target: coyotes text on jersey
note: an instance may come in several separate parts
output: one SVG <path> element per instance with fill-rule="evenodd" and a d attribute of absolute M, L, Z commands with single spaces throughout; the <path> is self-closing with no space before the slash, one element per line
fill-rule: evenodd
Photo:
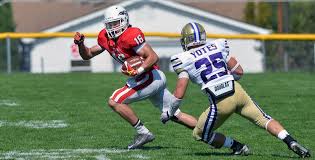
<path fill-rule="evenodd" d="M 234 78 L 229 72 L 227 68 L 227 62 L 229 54 L 229 47 L 225 39 L 218 39 L 207 43 L 199 47 L 191 49 L 188 51 L 171 56 L 171 63 L 175 72 L 179 74 L 180 72 L 184 71 L 188 73 L 189 77 L 193 83 L 200 85 L 202 90 L 210 90 L 213 94 L 217 96 L 225 93 L 223 92 L 228 92 L 234 88 L 233 82 Z"/>

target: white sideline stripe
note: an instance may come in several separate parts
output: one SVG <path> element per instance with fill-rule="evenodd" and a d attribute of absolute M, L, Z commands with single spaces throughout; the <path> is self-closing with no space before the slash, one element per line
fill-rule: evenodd
<path fill-rule="evenodd" d="M 11 100 L 0 100 L 0 106 L 18 106 L 19 104 Z"/>
<path fill-rule="evenodd" d="M 115 149 L 104 148 L 100 149 L 51 149 L 49 150 L 39 149 L 27 151 L 11 151 L 0 153 L 0 159 L 43 159 L 41 158 L 48 159 L 71 159 L 75 158 L 82 159 L 82 157 L 87 158 L 93 157 L 97 159 L 98 160 L 109 160 L 111 159 L 106 156 L 106 154 L 119 154 L 129 152 L 133 152 L 132 150 L 122 149 Z M 127 157 L 131 158 L 146 159 L 150 159 L 150 157 L 142 155 L 143 154 L 134 154 Z"/>
<path fill-rule="evenodd" d="M 7 126 L 20 127 L 33 128 L 37 129 L 48 128 L 64 128 L 68 126 L 69 125 L 62 120 L 58 120 L 42 121 L 36 120 L 26 121 L 22 121 L 12 122 L 4 120 L 0 120 L 0 127 Z"/>

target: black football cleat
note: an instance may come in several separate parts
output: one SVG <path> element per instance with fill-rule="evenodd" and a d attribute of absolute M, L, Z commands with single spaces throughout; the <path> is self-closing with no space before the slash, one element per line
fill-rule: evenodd
<path fill-rule="evenodd" d="M 249 147 L 247 145 L 241 144 L 235 147 L 237 148 L 235 150 L 234 148 L 232 154 L 235 155 L 241 155 L 248 156 L 250 151 Z"/>

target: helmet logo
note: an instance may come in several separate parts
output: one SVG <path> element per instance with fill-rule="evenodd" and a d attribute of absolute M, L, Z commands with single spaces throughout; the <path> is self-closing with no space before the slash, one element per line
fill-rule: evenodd
<path fill-rule="evenodd" d="M 126 13 L 128 12 L 124 10 L 124 11 L 119 12 L 118 16 L 119 15 L 129 15 Z"/>

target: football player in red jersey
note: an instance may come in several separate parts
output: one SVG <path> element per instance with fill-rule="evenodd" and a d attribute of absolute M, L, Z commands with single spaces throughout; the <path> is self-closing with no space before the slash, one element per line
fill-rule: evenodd
<path fill-rule="evenodd" d="M 137 133 L 133 142 L 128 147 L 128 149 L 136 149 L 153 140 L 154 140 L 154 135 L 148 130 L 129 106 L 130 103 L 144 99 L 148 99 L 162 112 L 169 110 L 170 105 L 176 103 L 180 103 L 182 99 L 178 99 L 169 92 L 166 88 L 166 79 L 164 74 L 156 64 L 159 59 L 157 55 L 148 43 L 146 43 L 144 35 L 139 28 L 133 27 L 129 24 L 129 19 L 127 11 L 122 6 L 111 6 L 105 10 L 104 19 L 105 28 L 98 34 L 98 44 L 91 47 L 90 48 L 84 45 L 84 35 L 78 32 L 74 35 L 74 43 L 78 45 L 80 55 L 84 60 L 88 60 L 101 53 L 106 50 L 115 60 L 122 64 L 128 58 L 136 55 L 141 56 L 144 60 L 143 64 L 136 70 L 131 67 L 126 67 L 130 70 L 122 72 L 130 76 L 125 86 L 116 90 L 108 100 L 108 105 L 123 118 L 131 124 L 136 129 Z M 190 128 L 194 128 L 197 122 L 195 118 L 187 114 L 177 110 L 172 119 L 176 122 L 184 125 Z"/>

